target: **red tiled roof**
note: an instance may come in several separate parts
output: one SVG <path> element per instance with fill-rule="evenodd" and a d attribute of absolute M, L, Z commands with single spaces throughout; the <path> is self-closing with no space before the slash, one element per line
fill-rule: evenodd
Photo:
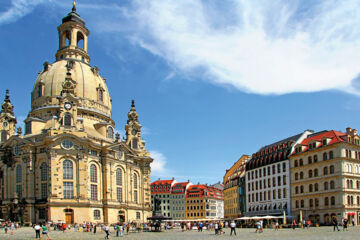
<path fill-rule="evenodd" d="M 167 193 L 171 193 L 171 186 L 175 180 L 159 180 L 152 183 L 151 184 L 151 192 L 152 194 Z"/>
<path fill-rule="evenodd" d="M 347 134 L 339 131 L 332 130 L 330 131 L 325 131 L 309 135 L 309 137 L 305 139 L 301 142 L 301 145 L 305 146 L 305 150 L 304 148 L 303 153 L 309 149 L 309 143 L 313 141 L 317 141 L 320 142 L 318 146 L 316 147 L 320 147 L 323 145 L 322 141 L 324 138 L 328 138 L 332 140 L 326 144 L 329 145 L 334 144 L 340 142 L 346 142 L 346 140 L 342 138 L 348 135 Z M 291 153 L 294 154 L 294 153 L 295 152 Z"/>

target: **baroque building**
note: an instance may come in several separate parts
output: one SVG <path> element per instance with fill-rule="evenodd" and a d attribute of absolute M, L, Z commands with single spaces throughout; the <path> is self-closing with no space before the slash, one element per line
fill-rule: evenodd
<path fill-rule="evenodd" d="M 353 218 L 356 225 L 360 224 L 360 138 L 356 129 L 347 128 L 346 132 L 334 131 L 323 131 L 312 134 L 296 145 L 290 157 L 291 175 L 291 187 L 292 209 L 293 216 L 298 218 L 309 219 L 314 223 L 331 225 L 333 217 L 339 221 L 346 217 L 351 224 Z"/>
<path fill-rule="evenodd" d="M 247 206 L 246 216 L 282 215 L 284 211 L 287 215 L 291 215 L 290 188 L 290 174 L 289 157 L 293 150 L 295 145 L 303 141 L 308 135 L 314 132 L 307 130 L 302 133 L 296 135 L 271 144 L 263 147 L 257 152 L 253 154 L 251 158 L 246 165 L 246 208 Z"/>
<path fill-rule="evenodd" d="M 119 134 L 114 134 L 115 123 L 112 118 L 112 101 L 106 83 L 106 79 L 100 76 L 98 67 L 90 65 L 90 57 L 88 53 L 88 42 L 89 32 L 84 21 L 77 12 L 75 2 L 72 11 L 62 19 L 62 24 L 58 27 L 59 41 L 59 48 L 56 54 L 56 59 L 54 63 L 45 62 L 35 82 L 31 95 L 31 109 L 25 121 L 25 132 L 23 136 L 21 128 L 16 129 L 16 119 L 8 90 L 2 105 L 0 117 L 0 132 L 1 136 L 0 151 L 0 218 L 15 220 L 30 224 L 41 221 L 64 221 L 68 223 L 95 222 L 115 223 L 122 221 L 144 221 L 151 215 L 150 166 L 152 159 L 145 147 L 145 142 L 142 138 L 140 124 L 133 100 L 125 129 L 126 134 L 121 140 Z"/>
<path fill-rule="evenodd" d="M 234 165 L 229 169 L 227 169 L 224 178 L 224 186 L 225 184 L 224 193 L 224 215 L 225 219 L 234 219 L 243 216 L 246 211 L 246 188 L 245 184 L 246 180 L 245 178 L 246 170 L 246 163 L 251 157 L 247 155 L 242 155 L 238 161 L 234 163 Z"/>

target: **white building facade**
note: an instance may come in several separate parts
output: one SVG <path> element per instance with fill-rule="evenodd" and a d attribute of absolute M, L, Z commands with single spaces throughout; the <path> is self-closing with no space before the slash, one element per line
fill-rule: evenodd
<path fill-rule="evenodd" d="M 299 143 L 314 131 L 307 130 L 302 133 L 261 148 L 258 152 L 253 154 L 251 159 L 246 166 L 246 205 L 247 207 L 245 215 L 248 216 L 281 215 L 285 211 L 286 215 L 291 215 L 290 186 L 290 174 L 289 157 L 295 145 Z"/>

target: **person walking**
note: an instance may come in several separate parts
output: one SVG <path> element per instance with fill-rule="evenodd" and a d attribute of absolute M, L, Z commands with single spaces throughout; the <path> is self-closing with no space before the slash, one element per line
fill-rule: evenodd
<path fill-rule="evenodd" d="M 218 233 L 219 225 L 216 221 L 214 228 L 215 230 L 215 235 L 219 234 Z"/>
<path fill-rule="evenodd" d="M 236 234 L 236 230 L 235 229 L 236 225 L 234 221 L 233 220 L 230 224 L 231 231 L 230 235 L 232 235 L 233 231 L 235 236 Z"/>
<path fill-rule="evenodd" d="M 198 232 L 202 232 L 203 224 L 201 221 L 199 224 Z"/>
<path fill-rule="evenodd" d="M 42 232 L 42 236 L 40 236 L 40 240 L 45 234 L 47 237 L 47 239 L 51 239 L 50 238 L 48 234 L 48 229 L 46 225 L 47 224 L 42 224 L 41 226 Z"/>
<path fill-rule="evenodd" d="M 117 224 L 115 230 L 116 228 L 116 237 L 119 237 L 120 233 L 120 228 L 119 224 Z"/>
<path fill-rule="evenodd" d="M 129 235 L 130 225 L 130 223 L 127 223 L 126 227 L 127 235 Z"/>
<path fill-rule="evenodd" d="M 96 226 L 98 225 L 94 224 L 93 233 L 96 234 L 96 230 L 98 230 L 96 228 L 98 227 Z"/>
<path fill-rule="evenodd" d="M 353 215 L 351 222 L 352 220 L 352 226 L 355 226 L 355 219 Z"/>
<path fill-rule="evenodd" d="M 104 229 L 105 233 L 106 234 L 105 239 L 109 239 L 109 226 L 106 225 Z"/>
<path fill-rule="evenodd" d="M 340 231 L 340 230 L 338 226 L 338 222 L 335 216 L 332 221 L 333 226 L 333 230 L 334 232 L 336 228 L 338 231 Z"/>
<path fill-rule="evenodd" d="M 343 220 L 343 231 L 347 230 L 345 231 L 349 230 L 347 229 L 348 223 L 348 221 L 345 217 Z"/>
<path fill-rule="evenodd" d="M 35 232 L 36 234 L 36 238 L 40 238 L 41 237 L 40 234 L 40 230 L 41 228 L 39 224 L 36 224 L 34 227 Z"/>
<path fill-rule="evenodd" d="M 292 223 L 292 229 L 295 230 L 296 224 L 295 218 Z"/>

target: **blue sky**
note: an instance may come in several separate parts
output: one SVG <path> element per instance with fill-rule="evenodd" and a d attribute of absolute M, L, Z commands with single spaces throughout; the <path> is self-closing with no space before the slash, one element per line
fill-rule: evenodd
<path fill-rule="evenodd" d="M 135 99 L 147 146 L 155 160 L 152 173 L 153 179 L 174 177 L 181 181 L 189 179 L 194 182 L 214 183 L 222 179 L 225 172 L 242 154 L 251 154 L 265 145 L 308 129 L 319 130 L 327 129 L 344 130 L 348 126 L 358 129 L 360 113 L 359 95 L 360 27 L 360 1 L 251 1 L 229 0 L 224 1 L 206 0 L 159 1 L 123 0 L 77 0 L 78 13 L 84 18 L 90 31 L 89 48 L 91 64 L 99 67 L 101 75 L 105 77 L 113 100 L 113 116 L 118 130 L 123 130 L 131 100 Z M 10 89 L 12 101 L 19 121 L 24 119 L 30 109 L 30 94 L 38 72 L 45 61 L 53 62 L 58 46 L 57 27 L 65 15 L 71 10 L 72 0 L 0 0 L 0 60 L 2 99 L 6 88 Z"/>

